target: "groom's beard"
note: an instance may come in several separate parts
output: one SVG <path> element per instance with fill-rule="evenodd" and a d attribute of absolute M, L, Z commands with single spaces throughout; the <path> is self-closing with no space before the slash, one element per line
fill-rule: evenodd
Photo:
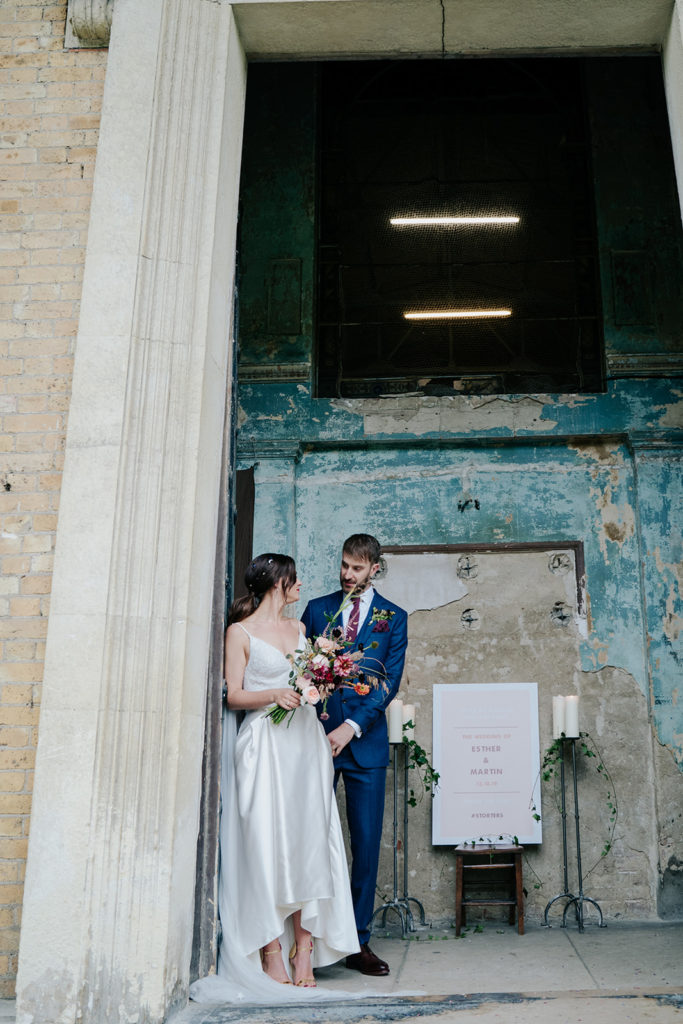
<path fill-rule="evenodd" d="M 340 575 L 340 582 L 342 591 L 348 596 L 353 595 L 358 596 L 364 592 L 372 583 L 372 579 L 371 570 L 367 570 L 369 571 L 351 587 L 344 579 L 342 575 Z"/>

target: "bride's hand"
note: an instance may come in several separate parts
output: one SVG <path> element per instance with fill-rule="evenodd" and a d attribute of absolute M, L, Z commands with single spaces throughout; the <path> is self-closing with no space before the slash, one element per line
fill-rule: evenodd
<path fill-rule="evenodd" d="M 284 709 L 288 710 L 292 710 L 300 705 L 300 696 L 293 688 L 282 688 L 274 691 L 273 696 L 275 703 Z"/>

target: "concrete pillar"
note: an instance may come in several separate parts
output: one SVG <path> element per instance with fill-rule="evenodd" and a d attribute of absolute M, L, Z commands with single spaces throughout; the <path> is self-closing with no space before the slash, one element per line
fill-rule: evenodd
<path fill-rule="evenodd" d="M 229 5 L 202 0 L 116 0 L 92 208 L 58 532 L 20 953 L 16 1020 L 28 1024 L 162 1022 L 169 1007 L 186 998 L 193 919 L 194 876 L 226 385 L 231 369 L 231 316 L 236 218 L 246 66 Z"/>
<path fill-rule="evenodd" d="M 664 49 L 663 60 L 665 84 L 673 153 L 681 208 L 683 214 L 683 0 L 676 0 L 672 14 L 670 26 Z"/>
<path fill-rule="evenodd" d="M 680 685 L 680 665 L 683 654 L 683 602 L 680 591 L 681 555 L 680 510 L 683 505 L 683 447 L 675 436 L 671 439 L 644 436 L 632 439 L 638 498 L 638 520 L 641 542 L 641 567 L 644 608 L 650 710 L 653 738 L 654 788 L 658 857 L 657 909 L 660 917 L 680 919 L 683 914 L 683 878 L 679 867 L 683 858 L 683 822 L 680 812 L 680 792 L 683 767 L 683 738 L 679 729 L 680 717 L 677 711 Z"/>

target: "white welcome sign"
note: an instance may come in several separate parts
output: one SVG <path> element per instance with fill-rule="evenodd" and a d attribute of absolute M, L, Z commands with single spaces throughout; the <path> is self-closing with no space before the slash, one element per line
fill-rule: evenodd
<path fill-rule="evenodd" d="M 432 839 L 434 844 L 455 845 L 473 840 L 496 841 L 500 835 L 509 843 L 514 835 L 522 845 L 541 843 L 541 822 L 533 814 L 540 814 L 540 770 L 537 683 L 501 683 L 465 684 L 436 684 L 433 689 L 433 747 L 434 767 L 441 775 L 433 802 Z"/>

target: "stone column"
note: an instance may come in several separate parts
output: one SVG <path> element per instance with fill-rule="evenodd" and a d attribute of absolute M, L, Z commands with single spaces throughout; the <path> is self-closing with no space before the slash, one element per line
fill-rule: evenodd
<path fill-rule="evenodd" d="M 672 14 L 671 23 L 663 54 L 664 75 L 672 146 L 682 213 L 683 211 L 683 0 L 676 0 Z"/>
<path fill-rule="evenodd" d="M 226 385 L 230 367 L 234 247 L 246 66 L 229 5 L 210 0 L 116 0 L 92 208 L 57 542 L 18 980 L 17 1021 L 35 1024 L 162 1022 L 169 1008 L 186 998 L 193 919 L 194 876 Z"/>
<path fill-rule="evenodd" d="M 68 0 L 67 7 L 66 32 L 65 45 L 72 47 L 103 47 L 109 45 L 114 4 L 114 0 Z"/>

